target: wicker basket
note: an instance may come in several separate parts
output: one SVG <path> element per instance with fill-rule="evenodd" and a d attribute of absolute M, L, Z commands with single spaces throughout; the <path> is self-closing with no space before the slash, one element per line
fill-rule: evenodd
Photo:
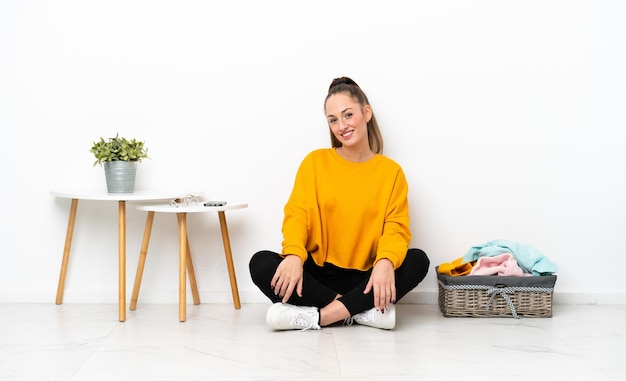
<path fill-rule="evenodd" d="M 517 318 L 521 316 L 528 317 L 552 317 L 552 302 L 553 290 L 556 280 L 556 275 L 520 277 L 514 276 L 448 276 L 437 272 L 439 291 L 438 301 L 441 314 L 446 317 L 512 317 Z"/>

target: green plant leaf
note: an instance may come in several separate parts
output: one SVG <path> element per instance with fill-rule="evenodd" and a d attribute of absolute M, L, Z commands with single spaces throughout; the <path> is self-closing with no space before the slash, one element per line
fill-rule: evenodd
<path fill-rule="evenodd" d="M 93 144 L 89 151 L 93 154 L 96 159 L 94 166 L 105 161 L 141 161 L 149 158 L 145 146 L 144 142 L 138 141 L 134 138 L 130 140 L 123 137 L 120 137 L 118 132 L 115 137 L 105 140 L 102 136 L 98 142 L 93 142 Z"/>

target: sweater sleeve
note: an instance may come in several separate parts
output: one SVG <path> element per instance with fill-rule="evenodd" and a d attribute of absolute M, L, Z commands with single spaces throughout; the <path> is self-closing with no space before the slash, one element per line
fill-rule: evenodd
<path fill-rule="evenodd" d="M 393 264 L 395 270 L 404 262 L 412 236 L 410 229 L 410 224 L 408 200 L 408 185 L 403 171 L 400 168 L 397 173 L 392 191 L 386 205 L 386 211 L 382 234 L 379 241 L 376 257 L 374 265 L 381 259 L 389 259 Z"/>
<path fill-rule="evenodd" d="M 311 184 L 313 180 L 314 172 L 310 161 L 308 155 L 300 165 L 296 175 L 293 188 L 289 199 L 284 208 L 284 216 L 282 228 L 283 237 L 282 248 L 282 255 L 294 254 L 301 258 L 304 263 L 309 255 L 306 248 L 308 232 L 308 205 L 311 199 Z"/>

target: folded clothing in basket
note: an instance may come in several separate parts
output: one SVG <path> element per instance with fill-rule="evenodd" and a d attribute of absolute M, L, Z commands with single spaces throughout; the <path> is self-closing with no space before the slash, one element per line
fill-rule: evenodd
<path fill-rule="evenodd" d="M 531 274 L 525 274 L 511 253 L 506 253 L 490 257 L 480 257 L 468 275 L 474 276 L 487 275 L 510 276 L 524 276 L 526 275 L 531 276 Z"/>
<path fill-rule="evenodd" d="M 474 263 L 463 263 L 463 258 L 457 258 L 451 262 L 443 263 L 438 266 L 438 272 L 446 275 L 453 276 L 458 276 L 469 275 L 473 267 Z"/>
<path fill-rule="evenodd" d="M 556 277 L 557 266 L 530 245 L 525 245 L 506 240 L 494 240 L 481 245 L 472 247 L 465 256 L 448 263 L 444 263 L 436 267 L 439 290 L 439 306 L 443 316 L 450 317 L 498 317 L 511 316 L 517 319 L 521 316 L 536 317 L 552 317 L 552 298 Z"/>
<path fill-rule="evenodd" d="M 521 244 L 513 241 L 501 239 L 497 239 L 471 248 L 462 259 L 462 263 L 467 263 L 476 261 L 481 257 L 491 257 L 506 253 L 511 253 L 515 258 L 518 264 L 525 273 L 530 273 L 534 275 L 550 275 L 557 272 L 557 266 L 544 255 L 532 246 L 525 244 Z"/>

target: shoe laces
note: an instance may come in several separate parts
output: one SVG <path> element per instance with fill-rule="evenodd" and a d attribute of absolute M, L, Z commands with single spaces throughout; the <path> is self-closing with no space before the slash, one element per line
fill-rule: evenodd
<path fill-rule="evenodd" d="M 314 322 L 312 318 L 314 316 L 304 313 L 298 313 L 292 317 L 291 323 L 292 325 L 302 327 L 301 331 L 312 329 L 321 329 L 319 325 L 315 322 Z"/>
<path fill-rule="evenodd" d="M 373 320 L 373 315 L 375 311 L 376 310 L 372 308 L 372 309 L 367 310 L 349 317 L 345 319 L 343 324 L 346 325 L 350 326 L 354 324 L 355 323 L 359 323 L 359 321 L 364 322 Z"/>
<path fill-rule="evenodd" d="M 356 315 L 354 316 L 358 316 L 357 321 L 356 319 L 357 323 L 359 320 L 362 321 L 369 322 L 374 320 L 373 317 L 373 316 L 377 311 L 377 310 L 373 308 L 368 310 L 367 310 Z"/>

